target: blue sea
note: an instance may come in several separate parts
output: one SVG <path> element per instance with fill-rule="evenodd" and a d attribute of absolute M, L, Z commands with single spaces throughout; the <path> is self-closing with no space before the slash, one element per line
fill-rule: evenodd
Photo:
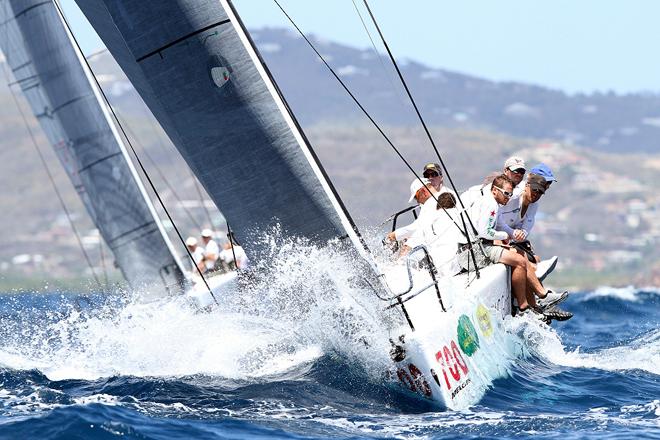
<path fill-rule="evenodd" d="M 323 262 L 310 270 L 321 277 L 309 285 L 306 271 L 292 266 L 242 298 L 224 301 L 223 308 L 201 314 L 180 298 L 144 305 L 123 294 L 78 295 L 69 293 L 10 293 L 0 296 L 0 439 L 161 439 L 454 438 L 520 438 L 603 439 L 660 438 L 660 289 L 602 288 L 595 291 L 573 293 L 563 306 L 575 314 L 572 320 L 548 328 L 536 323 L 535 341 L 520 341 L 530 346 L 527 356 L 516 363 L 506 378 L 496 379 L 480 404 L 461 412 L 443 411 L 405 391 L 389 376 L 388 335 L 383 329 L 380 305 L 363 293 L 353 296 L 351 284 L 329 272 L 318 275 Z"/>

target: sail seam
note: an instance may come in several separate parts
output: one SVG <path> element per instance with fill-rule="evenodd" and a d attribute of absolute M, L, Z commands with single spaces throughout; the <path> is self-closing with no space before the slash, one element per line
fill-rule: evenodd
<path fill-rule="evenodd" d="M 156 223 L 154 221 L 150 221 L 125 232 L 122 233 L 115 237 L 110 238 L 107 243 L 112 243 L 118 240 L 119 239 L 152 225 Z"/>
<path fill-rule="evenodd" d="M 136 236 L 130 238 L 117 244 L 113 240 L 112 245 L 112 249 L 118 249 L 131 243 L 135 243 L 144 238 L 155 233 L 158 233 L 158 229 L 154 221 L 154 227 Z"/>
<path fill-rule="evenodd" d="M 50 111 L 54 114 L 63 108 L 76 102 L 81 100 L 86 99 L 90 96 L 88 95 L 83 95 L 85 96 L 81 96 L 77 97 L 65 102 L 54 108 Z"/>
<path fill-rule="evenodd" d="M 229 18 L 210 25 L 188 34 L 173 41 L 136 59 L 138 63 L 156 54 L 160 54 L 160 52 L 181 42 L 193 36 L 216 27 L 230 22 Z"/>
<path fill-rule="evenodd" d="M 14 18 L 18 18 L 19 16 L 24 14 L 31 10 L 41 6 L 46 5 L 52 3 L 52 1 L 48 0 L 31 6 L 19 12 L 14 15 Z"/>
<path fill-rule="evenodd" d="M 78 170 L 79 173 L 83 172 L 96 165 L 108 159 L 118 156 L 122 154 L 121 152 L 117 152 L 110 155 L 104 157 L 88 164 Z"/>

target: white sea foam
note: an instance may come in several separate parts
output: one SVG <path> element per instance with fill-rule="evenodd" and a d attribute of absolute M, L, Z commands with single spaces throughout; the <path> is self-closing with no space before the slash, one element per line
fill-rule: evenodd
<path fill-rule="evenodd" d="M 642 292 L 652 293 L 660 296 L 660 288 L 656 287 L 649 287 L 639 288 L 631 285 L 626 287 L 614 287 L 602 286 L 593 291 L 580 296 L 579 298 L 583 301 L 587 301 L 595 298 L 608 297 L 618 299 L 624 301 L 637 302 L 641 300 L 640 296 Z"/>
<path fill-rule="evenodd" d="M 275 247 L 274 264 L 240 294 L 221 298 L 222 307 L 210 313 L 199 313 L 181 298 L 146 304 L 131 302 L 86 317 L 72 310 L 65 318 L 46 324 L 35 322 L 22 338 L 1 342 L 0 364 L 15 369 L 37 369 L 53 380 L 77 378 L 88 379 L 118 375 L 149 376 L 180 376 L 200 374 L 241 381 L 256 381 L 290 374 L 300 376 L 312 362 L 327 352 L 337 352 L 380 376 L 388 364 L 388 336 L 383 324 L 382 305 L 372 293 L 355 285 L 354 277 L 360 275 L 353 261 L 328 248 L 321 249 L 301 243 L 281 242 Z"/>

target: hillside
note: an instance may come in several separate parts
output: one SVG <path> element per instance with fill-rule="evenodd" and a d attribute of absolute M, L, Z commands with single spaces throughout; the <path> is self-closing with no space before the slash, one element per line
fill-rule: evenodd
<path fill-rule="evenodd" d="M 433 135 L 459 189 L 478 183 L 490 172 L 501 168 L 503 160 L 513 153 L 523 155 L 531 165 L 541 160 L 551 165 L 561 180 L 544 197 L 535 232 L 538 249 L 543 255 L 560 254 L 563 267 L 555 282 L 583 286 L 636 283 L 660 285 L 660 200 L 653 188 L 660 179 L 660 157 L 657 145 L 641 142 L 657 128 L 647 124 L 626 136 L 611 136 L 609 144 L 593 140 L 602 126 L 622 127 L 652 116 L 660 98 L 649 95 L 568 96 L 560 92 L 519 84 L 500 84 L 425 67 L 409 61 L 405 72 L 431 126 Z M 411 175 L 372 126 L 366 124 L 299 39 L 284 30 L 257 30 L 255 37 L 285 94 L 342 197 L 361 227 L 369 231 L 392 213 L 406 206 Z M 0 154 L 0 203 L 6 215 L 0 216 L 0 275 L 6 284 L 25 285 L 25 279 L 70 280 L 90 275 L 7 87 L 0 87 L 0 130 L 4 146 Z M 96 72 L 178 225 L 185 231 L 196 233 L 202 224 L 209 225 L 189 171 L 106 52 L 91 59 Z M 323 51 L 360 93 L 395 144 L 417 169 L 435 156 L 419 126 L 391 88 L 378 86 L 380 63 L 368 55 L 373 53 L 324 42 Z M 31 115 L 28 124 L 33 130 L 95 264 L 101 265 L 101 246 L 83 208 Z M 506 107 L 517 101 L 543 109 L 529 120 L 520 106 Z M 566 137 L 557 127 L 570 125 L 584 137 Z M 583 112 L 585 105 L 597 105 L 597 111 Z M 105 261 L 111 279 L 119 276 Z M 621 111 L 628 104 L 631 111 Z"/>

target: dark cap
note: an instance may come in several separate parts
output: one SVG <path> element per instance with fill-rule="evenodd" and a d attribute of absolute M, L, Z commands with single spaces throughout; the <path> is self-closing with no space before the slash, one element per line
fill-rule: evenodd
<path fill-rule="evenodd" d="M 423 175 L 426 171 L 434 171 L 438 173 L 438 175 L 442 176 L 443 175 L 441 166 L 439 164 L 435 163 L 427 163 L 424 167 L 423 171 Z"/>
<path fill-rule="evenodd" d="M 528 175 L 527 182 L 532 190 L 538 191 L 542 194 L 546 193 L 545 192 L 546 186 L 546 180 L 541 176 L 537 174 L 531 173 Z"/>

